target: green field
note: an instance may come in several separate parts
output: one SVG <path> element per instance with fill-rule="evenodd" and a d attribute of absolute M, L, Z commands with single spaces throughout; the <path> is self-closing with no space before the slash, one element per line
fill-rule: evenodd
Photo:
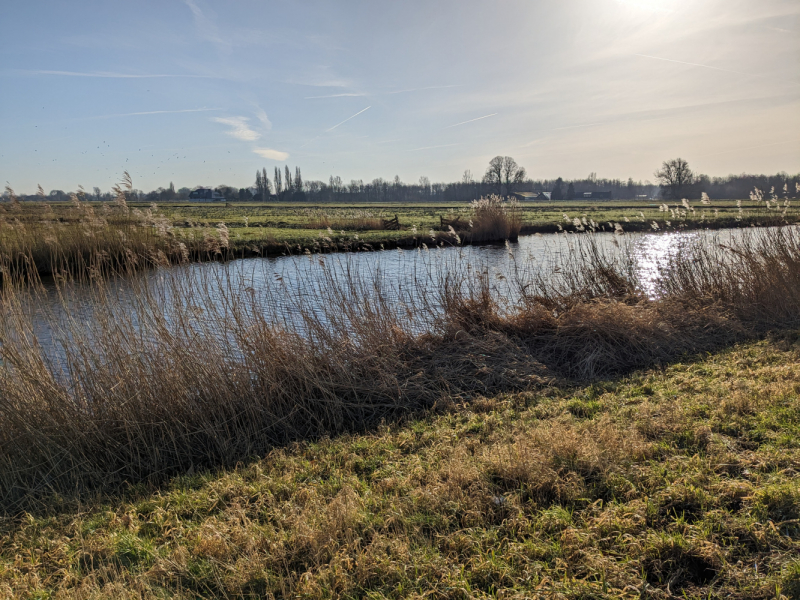
<path fill-rule="evenodd" d="M 693 598 L 800 598 L 800 339 L 795 334 L 771 341 L 748 344 L 704 358 L 581 387 L 560 387 L 480 399 L 366 434 L 299 443 L 235 470 L 189 474 L 157 492 L 134 488 L 121 497 L 104 497 L 80 506 L 68 505 L 0 522 L 0 596 L 30 598 L 282 598 Z"/>
<path fill-rule="evenodd" d="M 463 221 L 469 221 L 470 207 L 462 203 L 431 202 L 399 205 L 393 204 L 377 204 L 243 203 L 220 204 L 194 203 L 158 204 L 159 208 L 184 235 L 189 235 L 191 228 L 212 228 L 221 222 L 231 229 L 231 240 L 234 247 L 249 244 L 271 243 L 307 246 L 330 234 L 323 225 L 329 221 L 334 239 L 352 238 L 356 234 L 359 240 L 372 244 L 397 242 L 415 237 L 425 238 L 431 229 L 439 230 L 442 216 L 446 220 L 460 215 Z M 764 204 L 748 200 L 714 200 L 709 207 L 696 202 L 689 203 L 694 210 L 675 216 L 669 212 L 662 212 L 658 201 L 597 201 L 576 200 L 552 202 L 525 202 L 521 204 L 522 234 L 557 231 L 559 227 L 573 230 L 572 219 L 581 218 L 597 223 L 597 230 L 613 231 L 615 222 L 628 231 L 652 230 L 652 223 L 656 222 L 661 230 L 677 229 L 720 228 L 772 222 L 781 215 L 782 208 L 766 210 Z M 379 220 L 396 217 L 401 225 L 401 231 L 387 231 L 380 228 Z M 798 220 L 798 214 L 791 206 L 786 214 L 789 219 Z"/>

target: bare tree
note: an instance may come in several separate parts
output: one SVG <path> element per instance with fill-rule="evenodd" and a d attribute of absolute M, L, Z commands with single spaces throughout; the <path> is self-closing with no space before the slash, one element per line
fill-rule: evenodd
<path fill-rule="evenodd" d="M 255 189 L 256 187 L 256 195 L 259 200 L 264 200 L 263 193 L 262 171 L 258 170 L 256 172 Z"/>
<path fill-rule="evenodd" d="M 685 187 L 692 184 L 694 180 L 694 174 L 688 166 L 688 162 L 680 158 L 676 158 L 668 161 L 664 161 L 660 169 L 655 172 L 655 176 L 659 183 L 662 190 L 662 194 L 677 200 L 682 198 Z"/>
<path fill-rule="evenodd" d="M 271 186 L 269 178 L 268 178 L 265 166 L 262 171 L 262 183 L 264 190 L 264 200 L 268 200 L 271 193 Z"/>
<path fill-rule="evenodd" d="M 431 191 L 431 184 L 429 178 L 426 176 L 421 176 L 419 180 L 419 184 L 422 189 L 423 194 L 429 195 Z"/>
<path fill-rule="evenodd" d="M 294 191 L 294 183 L 288 165 L 285 165 L 285 176 L 284 180 L 285 192 L 290 196 Z"/>
<path fill-rule="evenodd" d="M 517 165 L 516 161 L 512 157 L 506 156 L 496 156 L 491 160 L 484 176 L 484 182 L 494 186 L 497 194 L 502 196 L 504 186 L 506 195 L 510 195 L 513 193 L 515 186 L 523 182 L 527 173 L 524 168 Z"/>
<path fill-rule="evenodd" d="M 274 170 L 274 181 L 276 197 L 277 195 L 280 199 L 283 190 L 281 170 L 276 166 Z"/>

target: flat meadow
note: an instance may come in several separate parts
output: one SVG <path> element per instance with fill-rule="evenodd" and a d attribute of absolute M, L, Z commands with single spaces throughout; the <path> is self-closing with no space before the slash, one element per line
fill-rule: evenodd
<path fill-rule="evenodd" d="M 800 445 L 800 234 L 791 207 L 739 201 L 656 206 L 609 202 L 524 205 L 493 199 L 466 205 L 336 206 L 210 204 L 137 206 L 119 196 L 117 203 L 5 204 L 0 222 L 0 596 L 40 598 L 361 597 L 765 598 L 800 598 Z M 443 247 L 518 237 L 526 231 L 556 232 L 575 241 L 553 266 L 536 268 L 507 252 L 512 265 L 501 292 L 498 273 L 461 262 L 415 271 L 416 294 L 405 293 L 378 269 L 361 272 L 325 253 L 409 245 L 420 258 Z M 661 264 L 653 289 L 646 290 L 626 245 L 627 233 L 731 226 L 746 226 L 730 243 L 699 235 Z M 294 292 L 279 279 L 256 285 L 194 261 L 223 261 L 247 254 L 299 254 L 320 273 L 314 285 Z M 401 230 L 386 230 L 384 221 L 397 216 Z M 613 243 L 597 243 L 604 231 Z"/>

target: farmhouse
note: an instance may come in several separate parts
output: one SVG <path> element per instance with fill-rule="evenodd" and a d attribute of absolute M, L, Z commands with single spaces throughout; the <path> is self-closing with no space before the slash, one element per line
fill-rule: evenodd
<path fill-rule="evenodd" d="M 514 194 L 520 199 L 524 201 L 537 200 L 551 200 L 551 192 L 518 192 Z"/>
<path fill-rule="evenodd" d="M 612 191 L 591 191 L 587 192 L 576 192 L 575 197 L 577 199 L 612 199 Z"/>
<path fill-rule="evenodd" d="M 197 188 L 189 193 L 189 199 L 197 201 L 217 201 L 224 202 L 225 198 L 218 192 L 209 188 Z"/>

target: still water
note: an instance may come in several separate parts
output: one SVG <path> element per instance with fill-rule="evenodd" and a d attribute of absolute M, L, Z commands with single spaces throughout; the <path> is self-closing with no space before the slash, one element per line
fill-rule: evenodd
<path fill-rule="evenodd" d="M 114 314 L 136 325 L 156 308 L 168 325 L 189 314 L 195 326 L 207 332 L 247 305 L 245 312 L 256 311 L 273 323 L 301 333 L 308 325 L 309 313 L 319 322 L 347 328 L 369 311 L 393 311 L 405 328 L 419 333 L 432 327 L 441 311 L 440 289 L 445 285 L 468 286 L 476 281 L 475 272 L 488 275 L 495 298 L 510 307 L 536 278 L 552 282 L 570 272 L 586 253 L 593 250 L 637 279 L 642 290 L 652 297 L 658 294 L 657 282 L 661 272 L 673 259 L 689 260 L 698 243 L 715 248 L 770 234 L 770 229 L 733 229 L 716 231 L 662 232 L 616 235 L 609 233 L 581 234 L 563 233 L 520 237 L 518 242 L 502 245 L 433 247 L 425 249 L 253 258 L 220 263 L 202 263 L 156 270 L 136 278 L 113 281 L 110 304 Z M 90 287 L 73 286 L 59 292 L 52 284 L 31 303 L 35 335 L 42 347 L 52 349 L 55 355 L 61 355 L 76 324 L 90 326 L 101 304 Z"/>

